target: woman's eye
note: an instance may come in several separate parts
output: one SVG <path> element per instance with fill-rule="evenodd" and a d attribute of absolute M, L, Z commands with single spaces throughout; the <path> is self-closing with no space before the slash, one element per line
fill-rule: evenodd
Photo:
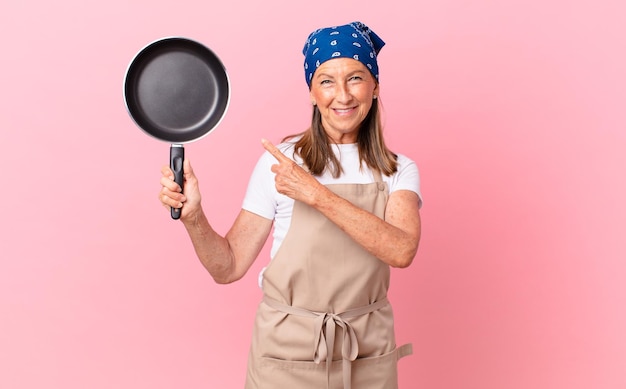
<path fill-rule="evenodd" d="M 359 76 L 354 76 L 350 77 L 349 81 L 360 81 L 363 79 Z"/>
<path fill-rule="evenodd" d="M 322 85 L 327 85 L 331 83 L 331 80 L 323 80 L 319 83 Z"/>

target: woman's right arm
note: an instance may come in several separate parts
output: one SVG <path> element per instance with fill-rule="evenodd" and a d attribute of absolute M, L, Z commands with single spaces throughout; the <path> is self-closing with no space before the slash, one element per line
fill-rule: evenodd
<path fill-rule="evenodd" d="M 167 165 L 162 168 L 161 188 L 159 199 L 168 210 L 172 207 L 182 207 L 180 220 L 184 225 L 190 237 L 198 258 L 217 283 L 225 284 L 233 282 L 243 277 L 258 255 L 263 247 L 271 230 L 272 221 L 260 216 L 242 209 L 231 228 L 224 237 L 218 234 L 211 226 L 201 206 L 201 198 L 197 179 L 188 160 L 184 161 L 184 194 L 180 190 L 180 186 L 173 181 L 173 173 Z"/>

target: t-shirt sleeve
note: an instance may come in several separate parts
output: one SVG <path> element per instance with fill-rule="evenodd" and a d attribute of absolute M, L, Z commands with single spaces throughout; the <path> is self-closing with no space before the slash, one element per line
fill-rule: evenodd
<path fill-rule="evenodd" d="M 243 202 L 242 208 L 250 212 L 254 213 L 270 220 L 274 219 L 276 211 L 276 203 L 274 179 L 274 173 L 271 172 L 271 166 L 276 163 L 275 158 L 268 152 L 264 152 L 260 157 L 251 175 Z"/>
<path fill-rule="evenodd" d="M 391 186 L 391 192 L 399 190 L 409 190 L 414 192 L 418 195 L 420 209 L 422 205 L 422 197 L 420 183 L 420 176 L 418 167 L 414 161 L 403 155 L 398 155 L 398 168 L 399 170 L 397 175 L 395 175 L 395 179 Z"/>

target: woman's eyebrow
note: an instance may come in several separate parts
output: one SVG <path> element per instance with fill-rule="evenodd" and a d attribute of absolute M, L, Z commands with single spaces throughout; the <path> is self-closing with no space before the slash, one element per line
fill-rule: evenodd
<path fill-rule="evenodd" d="M 325 77 L 328 78 L 333 78 L 333 76 L 327 73 L 321 72 L 317 74 L 316 73 L 315 78 Z"/>
<path fill-rule="evenodd" d="M 365 74 L 365 71 L 361 70 L 362 69 L 358 69 L 347 73 L 345 77 L 349 77 L 354 75 L 357 74 Z M 324 77 L 334 79 L 334 78 L 335 77 L 328 73 L 326 73 L 322 71 L 322 72 L 316 74 L 314 78 Z"/>

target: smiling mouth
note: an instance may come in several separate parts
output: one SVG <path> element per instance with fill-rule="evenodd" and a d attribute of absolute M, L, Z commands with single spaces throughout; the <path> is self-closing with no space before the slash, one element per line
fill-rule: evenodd
<path fill-rule="evenodd" d="M 346 114 L 351 112 L 356 108 L 352 107 L 349 107 L 351 108 L 345 108 L 341 109 L 335 108 L 333 109 L 336 113 L 341 114 Z"/>

